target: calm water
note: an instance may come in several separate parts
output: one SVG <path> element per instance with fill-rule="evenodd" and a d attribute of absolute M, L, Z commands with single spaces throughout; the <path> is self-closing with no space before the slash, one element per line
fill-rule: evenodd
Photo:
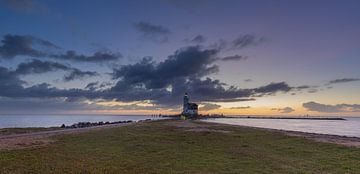
<path fill-rule="evenodd" d="M 260 119 L 238 118 L 221 118 L 204 120 L 208 122 L 222 123 L 226 124 L 247 126 L 265 128 L 278 129 L 285 130 L 306 132 L 313 133 L 328 134 L 345 136 L 356 137 L 360 137 L 360 117 L 354 117 L 348 118 L 347 116 L 346 120 L 319 120 L 289 119 Z"/>
<path fill-rule="evenodd" d="M 110 121 L 108 122 L 121 121 L 130 120 L 135 121 L 149 119 L 164 119 L 160 117 L 142 116 L 125 116 L 103 115 L 0 115 L 0 128 L 23 127 L 46 127 L 61 126 L 62 124 L 69 125 L 80 122 L 96 122 L 103 121 L 103 122 Z"/>

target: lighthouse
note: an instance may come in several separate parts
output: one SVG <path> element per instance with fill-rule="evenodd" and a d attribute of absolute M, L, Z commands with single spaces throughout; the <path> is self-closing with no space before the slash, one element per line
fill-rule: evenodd
<path fill-rule="evenodd" d="M 198 105 L 195 103 L 191 103 L 189 102 L 189 98 L 188 93 L 185 93 L 184 97 L 183 98 L 183 110 L 182 114 L 186 116 L 197 116 L 198 114 Z"/>
<path fill-rule="evenodd" d="M 189 99 L 188 95 L 186 92 L 183 98 L 183 113 L 186 113 L 188 109 Z"/>

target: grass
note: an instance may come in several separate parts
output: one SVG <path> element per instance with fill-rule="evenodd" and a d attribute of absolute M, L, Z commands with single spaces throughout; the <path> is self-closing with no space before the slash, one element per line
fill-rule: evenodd
<path fill-rule="evenodd" d="M 189 128 L 181 128 L 167 125 L 171 122 L 163 120 L 122 127 L 101 130 L 78 134 L 57 136 L 57 142 L 46 147 L 38 148 L 7 151 L 0 151 L 0 173 L 360 173 L 360 149 L 350 148 L 332 144 L 319 143 L 295 137 L 289 137 L 278 133 L 248 128 L 229 126 L 215 126 L 210 128 L 231 131 L 230 133 L 214 132 L 198 132 L 184 131 Z"/>
<path fill-rule="evenodd" d="M 4 128 L 0 129 L 0 135 L 4 135 L 17 134 L 25 133 L 36 132 L 52 130 L 56 130 L 61 129 L 63 128 L 57 127 L 44 128 L 42 127 L 30 127 L 28 128 Z"/>

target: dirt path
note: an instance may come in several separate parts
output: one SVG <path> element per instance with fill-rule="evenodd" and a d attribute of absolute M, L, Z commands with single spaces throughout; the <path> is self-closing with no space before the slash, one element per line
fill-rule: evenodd
<path fill-rule="evenodd" d="M 47 145 L 56 141 L 50 138 L 52 136 L 64 134 L 73 134 L 90 131 L 95 130 L 99 130 L 104 129 L 124 126 L 129 125 L 135 123 L 119 123 L 121 124 L 116 124 L 97 126 L 84 128 L 70 129 L 53 130 L 49 131 L 34 132 L 18 134 L 2 135 L 0 135 L 0 150 L 9 150 L 26 148 L 35 147 L 39 147 Z"/>

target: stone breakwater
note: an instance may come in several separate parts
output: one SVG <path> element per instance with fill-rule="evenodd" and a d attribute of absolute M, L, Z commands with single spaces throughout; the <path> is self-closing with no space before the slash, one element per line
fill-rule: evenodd
<path fill-rule="evenodd" d="M 103 121 L 97 122 L 79 122 L 68 126 L 64 124 L 63 124 L 59 127 L 64 128 L 81 128 L 97 126 L 105 125 L 118 124 L 131 123 L 136 121 L 129 120 L 125 120 L 127 121 L 122 121 L 108 122 L 110 121 L 104 122 Z M 150 121 L 152 119 L 147 119 L 143 120 L 139 120 L 138 122 L 146 121 Z"/>

